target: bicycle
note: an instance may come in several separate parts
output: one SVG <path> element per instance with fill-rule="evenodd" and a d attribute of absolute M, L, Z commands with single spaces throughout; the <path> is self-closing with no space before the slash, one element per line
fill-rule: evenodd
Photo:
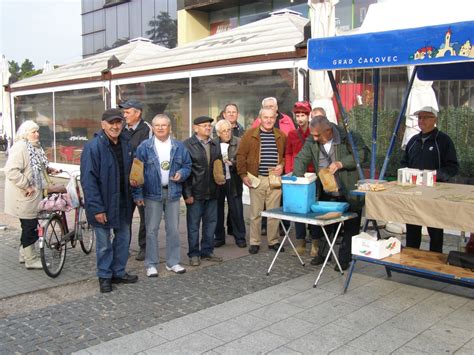
<path fill-rule="evenodd" d="M 85 215 L 83 195 L 79 186 L 79 176 L 62 171 L 70 176 L 70 180 L 74 179 L 79 201 L 79 206 L 74 209 L 74 228 L 70 232 L 67 220 L 67 215 L 65 211 L 57 211 L 40 213 L 38 217 L 38 228 L 40 255 L 43 269 L 47 275 L 53 278 L 57 277 L 61 272 L 65 263 L 66 257 L 67 244 L 70 243 L 74 249 L 78 240 L 82 250 L 85 254 L 89 254 L 92 250 L 94 244 L 95 234 L 93 228 L 87 221 Z"/>

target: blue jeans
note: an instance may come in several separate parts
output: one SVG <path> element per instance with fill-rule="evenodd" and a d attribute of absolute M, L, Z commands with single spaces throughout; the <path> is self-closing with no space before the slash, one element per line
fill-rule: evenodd
<path fill-rule="evenodd" d="M 187 210 L 186 214 L 187 218 L 188 244 L 189 249 L 188 254 L 189 257 L 202 256 L 208 256 L 213 254 L 214 246 L 214 236 L 217 220 L 217 199 L 212 199 L 208 200 L 194 200 L 193 204 L 187 206 Z M 199 232 L 202 223 L 202 238 L 200 243 Z"/>
<path fill-rule="evenodd" d="M 124 276 L 129 253 L 130 227 L 130 221 L 126 218 L 122 216 L 120 228 L 113 228 L 113 237 L 111 233 L 112 229 L 99 227 L 94 228 L 96 240 L 97 277 L 101 278 L 110 278 L 115 277 L 119 278 Z"/>
<path fill-rule="evenodd" d="M 164 213 L 166 240 L 166 263 L 169 268 L 180 263 L 180 249 L 179 226 L 179 218 L 180 200 L 170 201 L 164 196 L 161 201 L 145 199 L 145 212 L 146 234 L 145 267 L 157 266 L 159 262 L 159 230 L 161 221 Z"/>
<path fill-rule="evenodd" d="M 306 233 L 307 225 L 304 223 L 295 222 L 295 225 L 296 239 L 302 240 L 306 238 Z M 318 227 L 314 225 L 309 225 L 310 230 L 310 234 L 313 240 L 320 239 L 321 235 L 318 235 Z"/>

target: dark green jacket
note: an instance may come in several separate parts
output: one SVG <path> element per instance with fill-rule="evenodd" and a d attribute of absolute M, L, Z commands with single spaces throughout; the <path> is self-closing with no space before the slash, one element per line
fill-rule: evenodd
<path fill-rule="evenodd" d="M 334 145 L 336 160 L 342 162 L 343 168 L 337 171 L 341 185 L 341 191 L 348 202 L 350 203 L 352 211 L 359 211 L 363 208 L 364 201 L 363 197 L 349 194 L 350 191 L 356 189 L 355 185 L 359 179 L 355 161 L 352 155 L 350 146 L 346 132 L 340 127 L 333 124 L 333 130 L 335 129 L 339 132 L 341 143 Z M 293 174 L 299 177 L 304 175 L 310 162 L 312 162 L 316 170 L 319 166 L 319 155 L 320 151 L 319 146 L 312 136 L 309 136 L 301 150 L 295 158 Z M 352 132 L 353 139 L 357 148 L 361 164 L 368 160 L 368 148 L 366 147 L 362 138 L 359 134 Z M 317 193 L 319 197 L 322 190 L 322 186 L 319 179 L 317 181 Z"/>

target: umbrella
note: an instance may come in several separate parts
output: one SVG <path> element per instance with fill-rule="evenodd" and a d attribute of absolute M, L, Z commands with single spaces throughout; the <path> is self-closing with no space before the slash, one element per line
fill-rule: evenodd
<path fill-rule="evenodd" d="M 311 9 L 310 13 L 312 38 L 318 38 L 334 36 L 336 32 L 335 19 L 335 6 L 340 0 L 308 0 L 308 4 Z M 326 71 L 315 71 L 311 70 L 309 75 L 310 81 L 310 98 L 312 101 L 312 108 L 321 107 L 325 109 L 328 119 L 332 122 L 337 123 L 334 107 L 332 100 L 333 94 L 332 88 L 328 77 Z"/>

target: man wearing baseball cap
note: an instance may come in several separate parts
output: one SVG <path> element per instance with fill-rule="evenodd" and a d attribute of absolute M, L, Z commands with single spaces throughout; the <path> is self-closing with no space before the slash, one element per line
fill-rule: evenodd
<path fill-rule="evenodd" d="M 404 155 L 401 161 L 401 167 L 413 168 L 423 170 L 436 170 L 436 181 L 445 182 L 458 173 L 459 169 L 459 164 L 457 158 L 456 150 L 452 141 L 446 133 L 440 131 L 436 126 L 438 115 L 438 111 L 434 108 L 430 106 L 426 106 L 414 113 L 418 118 L 418 125 L 421 132 L 410 139 L 405 149 Z M 406 226 L 406 246 L 419 249 L 421 242 L 421 226 L 408 224 Z M 443 244 L 443 229 L 428 227 L 428 231 L 430 238 L 430 251 L 442 252 Z"/>
<path fill-rule="evenodd" d="M 133 155 L 134 155 L 139 145 L 144 141 L 148 139 L 153 135 L 151 126 L 142 118 L 143 106 L 141 102 L 133 99 L 129 99 L 118 106 L 122 109 L 126 124 L 123 133 L 129 140 Z M 146 236 L 145 217 L 144 206 L 137 206 L 140 218 L 138 237 L 139 250 L 135 258 L 136 260 L 141 261 L 145 260 L 146 240 Z M 131 216 L 133 217 L 136 205 L 132 202 L 131 211 Z"/>
<path fill-rule="evenodd" d="M 132 161 L 132 156 L 127 138 L 122 133 L 124 117 L 119 109 L 108 109 L 103 113 L 101 122 L 102 130 L 96 133 L 93 139 L 85 145 L 81 157 L 81 182 L 85 199 L 85 209 L 88 222 L 93 226 L 96 238 L 96 244 L 97 274 L 99 279 L 100 293 L 112 292 L 112 283 L 135 283 L 139 277 L 127 273 L 125 269 L 127 262 L 130 236 L 131 204 L 129 177 Z M 112 229 L 115 238 L 110 239 Z"/>

